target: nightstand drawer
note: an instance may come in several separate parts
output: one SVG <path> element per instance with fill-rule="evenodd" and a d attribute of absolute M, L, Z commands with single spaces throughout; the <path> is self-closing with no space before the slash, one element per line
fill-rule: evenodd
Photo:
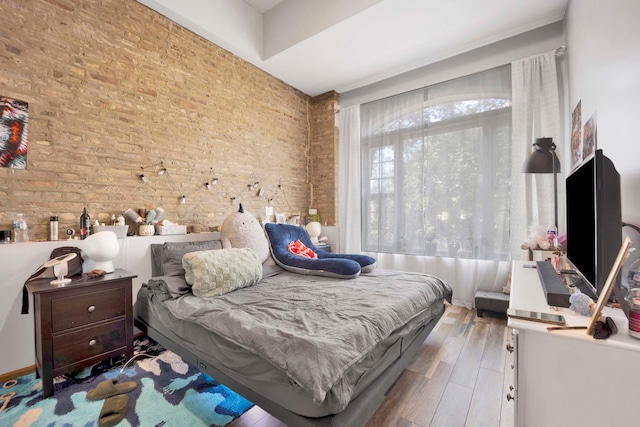
<path fill-rule="evenodd" d="M 36 369 L 42 380 L 42 394 L 45 399 L 54 394 L 53 379 L 57 376 L 72 372 L 76 372 L 93 364 L 122 355 L 128 358 L 133 357 L 133 332 L 132 279 L 138 276 L 121 269 L 117 269 L 98 278 L 94 278 L 84 275 L 73 277 L 71 283 L 60 287 L 51 287 L 50 278 L 35 279 L 26 283 L 27 291 L 34 296 L 34 310 Z"/>
<path fill-rule="evenodd" d="M 61 334 L 53 337 L 53 369 L 57 369 L 120 348 L 126 348 L 126 337 L 125 318 L 117 321 L 107 323 L 70 333 Z"/>
<path fill-rule="evenodd" d="M 115 285 L 112 289 L 95 292 L 86 293 L 63 298 L 57 298 L 52 300 L 51 312 L 52 332 L 54 333 L 104 320 L 125 315 L 125 286 L 121 286 Z"/>

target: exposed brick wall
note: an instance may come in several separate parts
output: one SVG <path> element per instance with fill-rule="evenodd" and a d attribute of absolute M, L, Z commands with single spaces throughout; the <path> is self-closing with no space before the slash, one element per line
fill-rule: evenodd
<path fill-rule="evenodd" d="M 29 141 L 27 170 L 0 169 L 0 229 L 9 228 L 16 212 L 27 213 L 31 240 L 46 239 L 49 215 L 59 215 L 61 229 L 78 226 L 81 211 L 86 205 L 93 219 L 107 221 L 110 214 L 143 207 L 162 207 L 172 221 L 187 225 L 200 224 L 204 230 L 221 223 L 227 214 L 238 208 L 229 202 L 232 195 L 256 216 L 263 217 L 267 198 L 272 198 L 275 212 L 306 213 L 310 197 L 309 181 L 314 183 L 314 203 L 329 224 L 335 223 L 335 153 L 337 140 L 331 105 L 338 96 L 334 92 L 309 102 L 309 97 L 133 0 L 0 0 L 0 95 L 29 102 Z M 151 182 L 145 185 L 139 178 L 141 167 L 153 165 L 162 160 L 170 173 L 157 177 L 154 166 L 143 171 Z M 266 191 L 262 199 L 246 187 L 256 176 Z M 208 192 L 203 183 L 216 176 L 220 183 Z M 187 196 L 187 204 L 178 204 L 181 195 Z M 307 151 L 312 155 L 311 168 L 307 162 Z M 279 182 L 285 182 L 284 191 L 277 190 Z"/>
<path fill-rule="evenodd" d="M 335 124 L 336 114 L 339 107 L 339 95 L 333 91 L 310 99 L 310 120 L 311 138 L 309 155 L 310 167 L 310 181 L 313 186 L 312 207 L 317 209 L 321 219 L 321 224 L 337 225 L 338 214 L 337 209 L 338 165 L 338 143 L 339 133 L 338 128 Z"/>

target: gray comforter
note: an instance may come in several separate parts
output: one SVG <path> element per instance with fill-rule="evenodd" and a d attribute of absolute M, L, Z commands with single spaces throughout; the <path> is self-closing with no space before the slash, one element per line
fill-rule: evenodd
<path fill-rule="evenodd" d="M 148 284 L 150 292 L 163 293 L 166 307 L 178 318 L 196 323 L 270 362 L 313 396 L 315 402 L 323 402 L 329 393 L 335 410 L 342 410 L 349 402 L 357 382 L 367 365 L 366 358 L 373 361 L 401 337 L 442 312 L 444 299 L 451 299 L 451 288 L 438 278 L 422 274 L 377 270 L 372 273 L 350 280 L 302 275 L 281 271 L 265 277 L 255 286 L 234 291 L 218 297 L 199 298 L 189 294 L 176 298 L 168 298 L 164 281 L 151 279 Z M 350 369 L 357 364 L 359 369 Z"/>

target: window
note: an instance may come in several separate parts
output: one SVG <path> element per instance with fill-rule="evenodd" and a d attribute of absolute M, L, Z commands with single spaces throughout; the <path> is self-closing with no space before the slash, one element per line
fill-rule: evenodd
<path fill-rule="evenodd" d="M 363 251 L 504 260 L 508 258 L 509 248 L 508 224 L 511 163 L 511 120 L 510 67 L 507 66 L 367 104 L 361 106 L 361 128 L 363 240 Z"/>

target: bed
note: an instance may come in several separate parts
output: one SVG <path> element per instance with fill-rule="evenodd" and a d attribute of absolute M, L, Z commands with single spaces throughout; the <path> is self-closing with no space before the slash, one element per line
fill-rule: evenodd
<path fill-rule="evenodd" d="M 290 426 L 363 426 L 376 410 L 395 381 L 419 351 L 423 342 L 444 313 L 445 300 L 451 301 L 451 288 L 438 278 L 424 274 L 379 270 L 350 279 L 303 275 L 285 270 L 276 265 L 264 266 L 259 283 L 217 296 L 204 298 L 195 296 L 186 281 L 180 263 L 184 253 L 221 249 L 220 241 L 152 245 L 152 277 L 139 291 L 134 309 L 136 326 L 153 339 Z"/>

